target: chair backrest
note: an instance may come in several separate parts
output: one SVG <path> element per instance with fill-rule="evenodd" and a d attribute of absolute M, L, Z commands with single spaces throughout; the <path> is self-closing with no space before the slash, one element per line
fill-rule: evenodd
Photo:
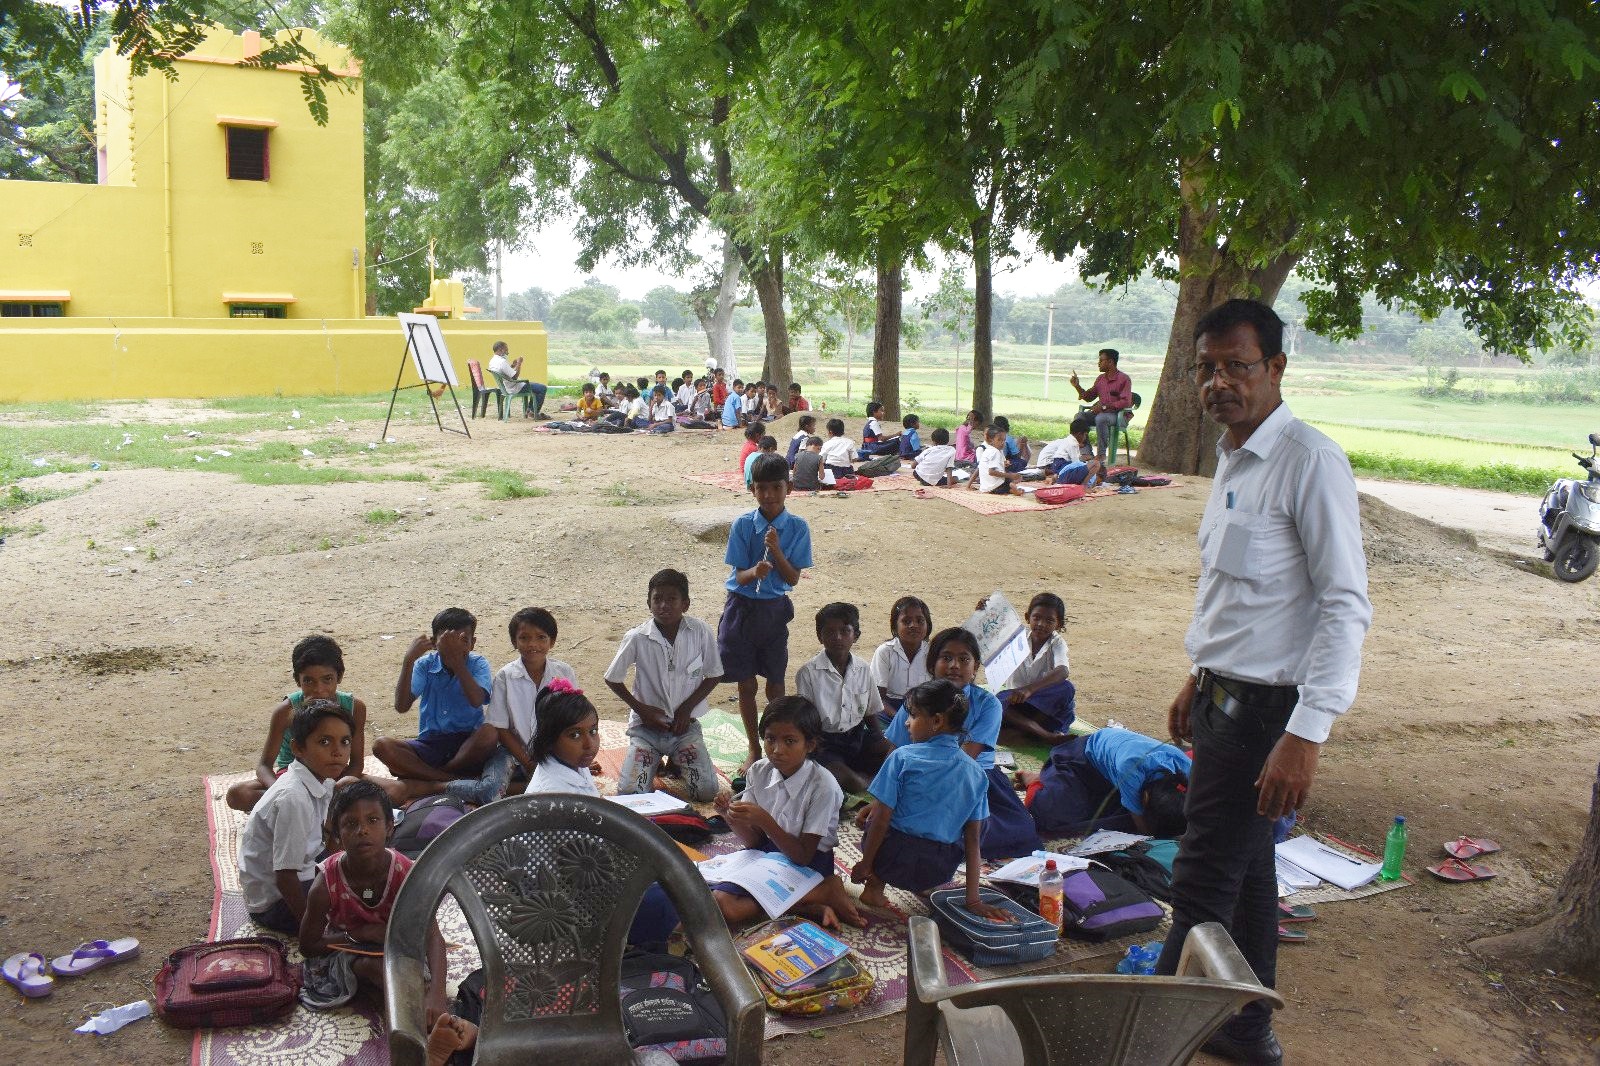
<path fill-rule="evenodd" d="M 994 1007 L 1004 1011 L 1026 1066 L 1060 1063 L 1076 1066 L 1175 1066 L 1185 1062 L 1212 1031 L 1245 1004 L 1264 997 L 1281 1006 L 1281 998 L 1257 983 L 1221 927 L 1196 926 L 1186 944 L 1185 957 L 1199 932 L 1202 950 L 1229 956 L 1216 970 L 1231 977 L 1156 977 L 1109 974 L 1061 974 L 1000 979 L 951 988 L 945 985 L 936 927 L 927 917 L 912 917 L 906 1063 L 931 1064 L 934 1038 L 914 1038 L 913 1027 L 934 1028 L 940 1020 L 953 1029 L 960 1025 L 960 1011 L 971 1010 L 982 1025 L 992 1024 L 992 1012 L 974 1008 Z M 992 1033 L 984 1038 L 991 1047 L 996 1042 Z"/>
<path fill-rule="evenodd" d="M 480 361 L 476 360 L 468 360 L 466 364 L 468 368 L 471 381 L 475 391 L 480 392 L 486 391 L 484 382 L 483 373 Z"/>
<path fill-rule="evenodd" d="M 396 1063 L 411 1058 L 412 1042 L 427 1039 L 419 1030 L 421 989 L 411 987 L 425 957 L 427 934 L 441 895 L 446 889 L 456 898 L 478 944 L 484 970 L 485 990 L 477 1062 L 507 1061 L 538 1047 L 540 1057 L 558 1061 L 627 1061 L 629 1057 L 619 1006 L 620 966 L 628 931 L 641 898 L 652 882 L 659 882 L 677 909 L 702 972 L 728 1014 L 729 1062 L 759 1062 L 764 1017 L 762 1001 L 699 872 L 671 839 L 646 820 L 610 801 L 584 796 L 513 796 L 468 813 L 433 840 L 403 883 L 392 912 L 384 957 L 391 1047 Z"/>

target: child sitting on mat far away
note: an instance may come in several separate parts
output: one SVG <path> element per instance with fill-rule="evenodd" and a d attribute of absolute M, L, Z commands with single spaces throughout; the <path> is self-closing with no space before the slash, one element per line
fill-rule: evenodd
<path fill-rule="evenodd" d="M 230 808 L 248 814 L 273 783 L 284 774 L 294 761 L 287 729 L 293 716 L 306 702 L 313 700 L 334 700 L 351 715 L 353 726 L 350 764 L 338 776 L 362 776 L 364 760 L 364 735 L 367 712 L 364 702 L 339 689 L 345 670 L 341 647 L 330 637 L 314 633 L 297 643 L 291 653 L 292 676 L 299 688 L 285 697 L 272 711 L 265 743 L 252 778 L 228 788 L 225 800 Z"/>
<path fill-rule="evenodd" d="M 312 1009 L 327 1010 L 347 1004 L 362 987 L 371 990 L 381 1003 L 384 992 L 383 945 L 395 899 L 413 861 L 388 846 L 394 829 L 394 806 L 385 792 L 370 781 L 353 781 L 336 788 L 329 807 L 326 827 L 329 846 L 338 850 L 319 864 L 300 927 L 299 946 L 307 961 L 300 1001 Z M 427 950 L 430 979 L 425 1001 L 428 1026 L 445 1012 L 446 947 L 435 923 L 430 925 Z"/>
<path fill-rule="evenodd" d="M 868 811 L 861 860 L 852 868 L 852 881 L 864 885 L 860 904 L 880 909 L 889 908 L 885 884 L 923 895 L 952 879 L 960 862 L 966 862 L 966 909 L 990 920 L 1015 921 L 1014 915 L 981 901 L 980 830 L 988 814 L 986 774 L 959 744 L 968 704 L 957 685 L 938 679 L 918 686 L 907 694 L 904 708 L 909 742 L 891 754 L 869 787 L 874 800 Z"/>
<path fill-rule="evenodd" d="M 822 874 L 824 880 L 788 909 L 814 918 L 827 928 L 838 929 L 840 920 L 859 926 L 866 924 L 835 868 L 833 857 L 843 793 L 829 773 L 812 759 L 823 730 L 817 708 L 802 695 L 789 695 L 770 702 L 761 716 L 759 728 L 766 756 L 749 766 L 745 791 L 731 800 L 720 793 L 715 803 L 744 847 L 780 854 L 795 864 Z M 713 897 L 730 926 L 766 915 L 748 891 L 729 881 L 713 885 Z"/>

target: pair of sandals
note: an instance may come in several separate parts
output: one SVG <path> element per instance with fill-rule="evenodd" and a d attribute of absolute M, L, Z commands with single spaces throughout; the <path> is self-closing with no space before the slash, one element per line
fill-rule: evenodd
<path fill-rule="evenodd" d="M 13 986 L 26 998 L 39 998 L 50 995 L 54 991 L 55 977 L 75 977 L 139 955 L 140 947 L 137 939 L 128 937 L 114 940 L 97 940 L 83 943 L 71 953 L 48 960 L 39 952 L 20 952 L 0 962 L 0 977 Z"/>
<path fill-rule="evenodd" d="M 1427 868 L 1429 873 L 1442 880 L 1458 883 L 1488 880 L 1496 876 L 1498 872 L 1485 865 L 1470 860 L 1501 851 L 1501 846 L 1493 840 L 1463 835 L 1456 840 L 1444 845 L 1444 850 L 1450 858 Z"/>
<path fill-rule="evenodd" d="M 1281 943 L 1304 943 L 1308 938 L 1306 931 L 1300 928 L 1298 924 L 1316 920 L 1316 914 L 1311 907 L 1303 905 L 1290 905 L 1281 901 L 1278 905 L 1278 938 Z"/>

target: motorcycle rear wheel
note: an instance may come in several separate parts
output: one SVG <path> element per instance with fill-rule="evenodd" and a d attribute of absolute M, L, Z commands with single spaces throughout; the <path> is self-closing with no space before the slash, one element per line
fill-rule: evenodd
<path fill-rule="evenodd" d="M 1553 572 L 1558 579 L 1569 583 L 1582 581 L 1592 575 L 1600 563 L 1600 545 L 1595 538 L 1570 532 L 1556 547 L 1552 563 Z"/>

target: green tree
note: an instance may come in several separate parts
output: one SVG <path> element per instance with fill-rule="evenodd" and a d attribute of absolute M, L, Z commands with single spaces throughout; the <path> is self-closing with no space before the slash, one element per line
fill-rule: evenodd
<path fill-rule="evenodd" d="M 667 337 L 672 329 L 683 329 L 689 325 L 690 319 L 687 298 L 684 293 L 668 285 L 654 287 L 646 293 L 641 306 L 642 317 L 652 325 L 662 331 L 663 337 Z"/>
<path fill-rule="evenodd" d="M 1083 275 L 1119 284 L 1152 269 L 1179 282 L 1165 365 L 1140 457 L 1143 464 L 1184 472 L 1211 470 L 1216 432 L 1204 419 L 1193 374 L 1192 327 L 1205 311 L 1234 296 L 1274 301 L 1292 269 L 1307 279 L 1305 326 L 1327 336 L 1357 335 L 1364 293 L 1432 316 L 1451 306 L 1494 349 L 1544 347 L 1571 324 L 1576 282 L 1600 264 L 1600 222 L 1587 195 L 1591 176 L 1600 169 L 1600 138 L 1593 135 L 1600 7 L 1550 0 L 1483 0 L 1470 6 L 1429 0 L 1405 5 L 1156 4 L 1143 6 L 1138 19 L 1104 20 L 1092 5 L 1062 4 L 1040 10 L 1035 52 L 1011 72 L 1015 110 L 1042 118 L 1019 133 L 1030 170 L 1024 213 L 1046 248 L 1061 256 L 1077 253 Z"/>
<path fill-rule="evenodd" d="M 514 321 L 536 321 L 543 322 L 550 317 L 552 302 L 550 294 L 542 288 L 533 286 L 521 291 L 505 296 L 505 310 L 507 318 Z"/>
<path fill-rule="evenodd" d="M 967 288 L 961 271 L 953 267 L 948 267 L 941 273 L 939 287 L 922 302 L 922 317 L 952 342 L 955 358 L 955 410 L 961 410 L 961 356 L 964 345 L 975 338 L 974 329 L 977 299 L 974 290 Z M 972 407 L 984 413 L 986 417 L 992 417 L 993 408 L 980 406 L 975 397 L 969 397 Z"/>

